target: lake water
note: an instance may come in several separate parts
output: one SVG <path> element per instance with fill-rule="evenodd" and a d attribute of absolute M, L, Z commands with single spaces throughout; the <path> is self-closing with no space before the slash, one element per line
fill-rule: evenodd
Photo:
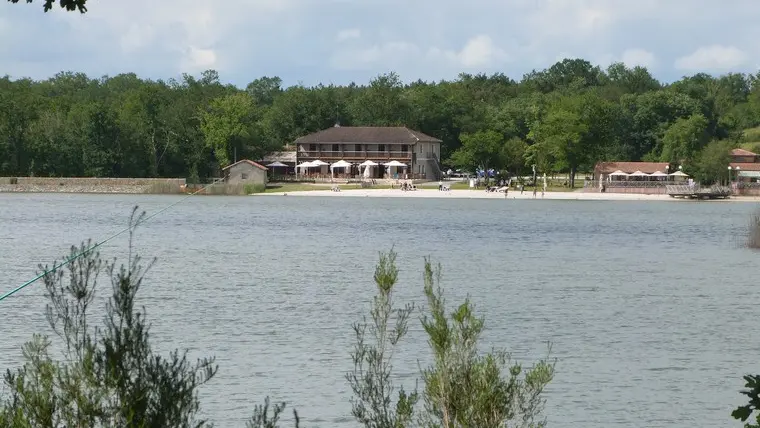
<path fill-rule="evenodd" d="M 556 379 L 548 390 L 547 414 L 550 426 L 580 428 L 734 426 L 729 413 L 742 402 L 743 374 L 760 371 L 756 358 L 760 340 L 752 331 L 760 305 L 755 279 L 759 254 L 737 246 L 756 204 L 715 202 L 627 202 L 277 197 L 193 197 L 154 218 L 139 229 L 135 247 L 144 258 L 158 257 L 142 292 L 157 349 L 189 348 L 194 356 L 216 355 L 221 371 L 202 393 L 204 413 L 220 427 L 239 427 L 266 395 L 294 404 L 308 427 L 354 427 L 344 373 L 351 368 L 352 325 L 366 310 L 373 292 L 372 274 L 378 252 L 395 246 L 401 268 L 398 299 L 421 302 L 423 256 L 443 264 L 443 282 L 450 304 L 459 303 L 468 293 L 487 322 L 486 344 L 508 348 L 519 361 L 542 357 L 550 340 L 558 361 Z M 0 194 L 0 288 L 4 292 L 35 276 L 37 263 L 51 263 L 85 238 L 102 239 L 125 226 L 131 207 L 137 204 L 149 214 L 179 199 L 169 196 Z M 20 363 L 20 346 L 36 331 L 47 331 L 40 282 L 0 303 L 3 339 L 0 345 L 0 370 Z M 426 342 L 416 319 L 396 366 L 407 387 L 413 386 L 418 360 L 427 361 Z M 123 235 L 102 248 L 103 256 L 126 258 L 127 239 Z M 105 280 L 100 284 L 104 295 L 110 290 Z"/>

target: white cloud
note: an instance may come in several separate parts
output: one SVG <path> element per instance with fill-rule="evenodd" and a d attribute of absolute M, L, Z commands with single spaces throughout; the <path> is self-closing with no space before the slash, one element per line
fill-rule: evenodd
<path fill-rule="evenodd" d="M 656 65 L 656 60 L 655 55 L 651 52 L 643 49 L 636 48 L 632 49 L 629 49 L 623 52 L 621 59 L 621 61 L 629 67 L 641 66 L 642 67 L 651 68 Z"/>
<path fill-rule="evenodd" d="M 729 0 L 728 5 L 708 0 L 504 0 L 272 0 L 227 0 L 210 3 L 206 0 L 135 0 L 95 2 L 86 15 L 59 11 L 44 14 L 39 3 L 5 5 L 0 20 L 0 36 L 9 41 L 13 35 L 25 34 L 18 42 L 0 44 L 0 69 L 14 76 L 49 77 L 62 70 L 82 71 L 94 76 L 130 71 L 149 78 L 178 77 L 178 69 L 188 73 L 211 66 L 219 70 L 222 79 L 242 86 L 262 75 L 279 75 L 287 86 L 302 80 L 303 84 L 365 82 L 380 72 L 395 71 L 408 80 L 452 78 L 462 71 L 491 73 L 501 70 L 515 79 L 534 69 L 543 69 L 566 57 L 584 58 L 604 67 L 615 61 L 656 68 L 658 78 L 669 80 L 680 78 L 684 71 L 748 71 L 760 50 L 754 42 L 760 35 L 760 11 L 755 0 Z M 684 58 L 676 57 L 693 51 L 691 44 L 705 47 Z M 426 13 L 427 21 L 420 26 L 419 15 Z"/>
<path fill-rule="evenodd" d="M 154 28 L 150 26 L 135 23 L 130 25 L 126 32 L 120 37 L 120 44 L 122 51 L 129 53 L 137 51 L 149 45 L 154 39 L 155 35 Z"/>
<path fill-rule="evenodd" d="M 186 51 L 183 59 L 177 71 L 181 73 L 186 72 L 194 73 L 215 68 L 217 65 L 217 55 L 215 51 L 211 49 L 204 49 L 191 46 Z"/>
<path fill-rule="evenodd" d="M 389 66 L 397 66 L 402 62 L 419 53 L 419 48 L 413 44 L 401 41 L 393 41 L 374 45 L 368 47 L 353 49 L 345 49 L 335 52 L 330 59 L 330 64 L 335 68 L 339 70 L 367 70 L 377 66 L 385 67 Z"/>
<path fill-rule="evenodd" d="M 357 39 L 361 37 L 361 31 L 355 28 L 353 29 L 346 29 L 339 32 L 336 36 L 336 40 L 340 42 L 340 41 L 344 41 L 353 39 Z"/>
<path fill-rule="evenodd" d="M 431 58 L 444 58 L 458 66 L 467 69 L 483 67 L 488 67 L 502 62 L 507 59 L 507 55 L 504 50 L 497 46 L 490 36 L 482 34 L 469 39 L 460 51 L 444 50 L 435 47 L 430 49 L 428 53 Z"/>
<path fill-rule="evenodd" d="M 520 20 L 524 22 L 523 28 L 531 28 L 531 36 L 540 42 L 552 39 L 570 37 L 574 39 L 584 39 L 605 30 L 614 24 L 621 15 L 620 10 L 620 5 L 613 1 L 565 0 L 540 0 L 525 2 L 523 12 L 525 16 Z"/>
<path fill-rule="evenodd" d="M 396 70 L 401 69 L 407 70 L 412 65 L 425 67 L 429 70 L 447 70 L 466 71 L 489 69 L 503 63 L 508 59 L 508 55 L 487 35 L 478 35 L 469 39 L 460 50 L 450 50 L 437 47 L 424 48 L 414 43 L 402 41 L 393 41 L 360 48 L 352 48 L 340 49 L 333 54 L 329 62 L 336 70 L 365 70 L 381 68 L 385 70 L 389 68 Z M 414 78 L 428 78 L 427 73 Z"/>
<path fill-rule="evenodd" d="M 750 57 L 744 51 L 734 46 L 729 46 L 714 44 L 707 46 L 701 47 L 689 55 L 678 58 L 674 64 L 675 68 L 680 70 L 699 71 L 721 71 L 735 69 L 746 64 Z"/>
<path fill-rule="evenodd" d="M 226 47 L 238 47 L 252 38 L 260 46 L 264 44 L 262 37 L 251 32 L 262 27 L 278 25 L 277 19 L 290 9 L 297 0 L 226 0 L 222 3 L 212 5 L 202 0 L 132 0 L 128 2 L 101 2 L 91 5 L 87 14 L 57 12 L 44 17 L 69 26 L 70 38 L 87 41 L 100 51 L 97 57 L 104 61 L 123 61 L 125 69 L 137 60 L 145 61 L 145 57 L 159 58 L 161 63 L 169 66 L 173 74 L 179 69 L 190 72 L 206 67 L 218 67 L 222 64 L 233 64 L 240 57 L 252 52 L 229 51 Z M 38 15 L 43 18 L 42 12 L 38 10 Z"/>

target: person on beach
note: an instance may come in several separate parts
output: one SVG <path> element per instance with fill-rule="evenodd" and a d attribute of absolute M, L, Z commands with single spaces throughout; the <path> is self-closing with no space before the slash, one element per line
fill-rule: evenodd
<path fill-rule="evenodd" d="M 534 185 L 533 194 L 533 195 L 534 200 L 537 196 L 537 186 Z"/>

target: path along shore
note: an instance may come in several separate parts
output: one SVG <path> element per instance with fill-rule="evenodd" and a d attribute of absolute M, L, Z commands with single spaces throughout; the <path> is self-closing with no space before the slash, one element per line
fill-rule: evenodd
<path fill-rule="evenodd" d="M 680 199 L 672 198 L 667 195 L 658 195 L 615 193 L 556 192 L 546 192 L 543 197 L 539 191 L 534 199 L 532 191 L 526 191 L 521 194 L 517 191 L 511 191 L 506 194 L 498 192 L 485 192 L 485 190 L 458 190 L 440 191 L 436 189 L 419 189 L 415 191 L 404 191 L 397 189 L 358 189 L 337 191 L 325 190 L 315 190 L 257 194 L 252 196 L 299 196 L 322 197 L 369 197 L 392 198 L 417 198 L 492 199 L 550 200 L 631 201 L 662 201 L 685 202 L 696 202 L 696 200 Z M 706 202 L 760 202 L 760 197 L 745 197 L 741 196 L 720 200 L 704 201 Z"/>

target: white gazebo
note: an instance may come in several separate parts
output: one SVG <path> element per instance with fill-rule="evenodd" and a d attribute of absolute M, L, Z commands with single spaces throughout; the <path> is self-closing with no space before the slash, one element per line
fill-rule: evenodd
<path fill-rule="evenodd" d="M 274 168 L 287 168 L 287 165 L 281 162 L 277 161 L 266 165 L 266 167 L 271 168 L 272 168 L 272 174 L 274 177 Z"/>
<path fill-rule="evenodd" d="M 311 162 L 303 162 L 303 163 L 296 165 L 295 169 L 296 171 L 296 178 L 298 177 L 299 171 L 299 170 L 303 170 L 316 166 Z"/>
<path fill-rule="evenodd" d="M 398 161 L 394 160 L 391 161 L 384 164 L 385 166 L 394 167 L 406 167 L 407 165 Z"/>
<path fill-rule="evenodd" d="M 327 170 L 330 164 L 324 161 L 320 160 L 313 160 L 315 161 L 311 161 L 312 166 L 320 168 L 320 174 L 322 174 L 326 175 L 328 171 Z"/>
<path fill-rule="evenodd" d="M 689 175 L 685 173 L 680 170 L 677 171 L 669 174 L 667 175 L 676 179 L 685 180 Z"/>
<path fill-rule="evenodd" d="M 352 164 L 344 160 L 340 160 L 330 165 L 331 176 L 334 178 L 334 169 L 337 168 L 346 168 L 347 170 L 351 168 Z"/>
<path fill-rule="evenodd" d="M 386 163 L 383 165 L 389 168 L 388 173 L 389 176 L 392 177 L 397 174 L 398 174 L 399 170 L 399 168 L 405 168 L 408 166 L 407 165 L 398 161 L 394 160 L 391 161 Z M 392 170 L 390 169 L 393 168 Z"/>
<path fill-rule="evenodd" d="M 628 176 L 631 177 L 649 177 L 649 174 L 647 174 L 639 170 L 638 170 Z"/>
<path fill-rule="evenodd" d="M 367 160 L 362 163 L 358 165 L 360 169 L 360 172 L 364 178 L 370 178 L 371 176 L 371 168 L 379 165 L 379 164 L 375 162 L 370 160 Z M 364 167 L 364 170 L 362 174 L 361 168 Z"/>
<path fill-rule="evenodd" d="M 352 164 L 344 160 L 340 160 L 330 165 L 330 168 L 347 168 L 352 166 Z"/>
<path fill-rule="evenodd" d="M 612 177 L 627 177 L 630 175 L 620 170 L 616 170 L 608 175 L 609 178 L 610 176 L 610 182 L 612 179 Z"/>

